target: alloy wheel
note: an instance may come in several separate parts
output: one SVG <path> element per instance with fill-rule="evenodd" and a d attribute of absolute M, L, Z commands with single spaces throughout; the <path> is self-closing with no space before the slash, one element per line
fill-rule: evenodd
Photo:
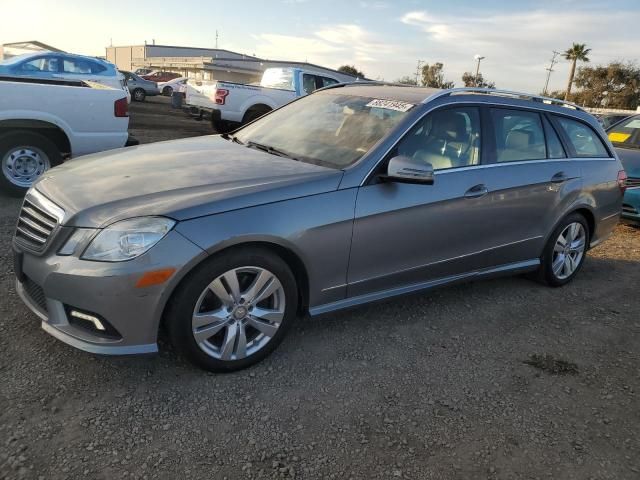
<path fill-rule="evenodd" d="M 554 275 L 560 280 L 564 280 L 570 277 L 579 267 L 586 251 L 586 231 L 582 224 L 578 222 L 573 222 L 566 226 L 558 237 L 554 246 L 552 265 Z"/>
<path fill-rule="evenodd" d="M 199 348 L 208 355 L 218 360 L 233 361 L 251 356 L 263 348 L 274 336 L 278 330 L 284 317 L 286 304 L 284 289 L 278 278 L 272 272 L 260 267 L 247 266 L 230 270 L 219 276 L 205 288 L 197 300 L 192 317 L 192 331 L 193 337 Z"/>
<path fill-rule="evenodd" d="M 19 146 L 11 149 L 6 153 L 2 159 L 2 173 L 11 183 L 19 187 L 27 188 L 31 186 L 33 182 L 47 170 L 51 167 L 49 158 L 41 149 L 30 146 Z"/>

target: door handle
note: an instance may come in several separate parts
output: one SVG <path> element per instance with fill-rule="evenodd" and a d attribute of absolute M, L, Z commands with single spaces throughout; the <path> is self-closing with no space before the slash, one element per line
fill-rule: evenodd
<path fill-rule="evenodd" d="M 465 198 L 477 198 L 482 197 L 488 193 L 489 191 L 487 187 L 483 184 L 480 184 L 473 187 L 472 187 L 464 193 Z"/>
<path fill-rule="evenodd" d="M 562 183 L 570 179 L 569 178 L 564 172 L 558 172 L 551 178 L 551 182 L 554 183 Z"/>

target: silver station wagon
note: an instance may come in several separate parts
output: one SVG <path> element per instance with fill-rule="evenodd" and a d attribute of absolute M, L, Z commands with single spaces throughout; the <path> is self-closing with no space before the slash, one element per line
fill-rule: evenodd
<path fill-rule="evenodd" d="M 117 150 L 81 158 L 47 172 L 26 195 L 13 243 L 18 291 L 25 303 L 42 319 L 42 328 L 67 344 L 96 354 L 135 354 L 156 352 L 158 335 L 162 329 L 176 348 L 202 367 L 214 371 L 230 371 L 249 366 L 274 351 L 298 316 L 321 314 L 465 280 L 526 272 L 553 287 L 572 281 L 584 262 L 586 251 L 606 239 L 619 221 L 626 174 L 597 120 L 572 104 L 517 93 L 477 89 L 439 90 L 378 84 L 353 84 L 329 87 L 282 107 L 229 135 L 200 137 Z"/>

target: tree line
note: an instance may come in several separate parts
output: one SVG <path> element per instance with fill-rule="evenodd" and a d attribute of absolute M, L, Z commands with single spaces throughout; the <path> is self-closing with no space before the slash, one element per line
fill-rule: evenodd
<path fill-rule="evenodd" d="M 578 63 L 589 63 L 591 50 L 586 44 L 575 43 L 561 54 L 570 64 L 566 90 L 541 93 L 550 97 L 567 100 L 586 107 L 592 107 L 635 110 L 640 104 L 640 64 L 633 62 L 615 61 L 606 65 L 588 66 L 578 66 Z M 444 64 L 440 62 L 424 65 L 417 76 L 402 76 L 395 83 L 444 89 L 453 88 L 455 83 L 446 79 L 444 72 Z M 465 72 L 461 77 L 463 87 L 495 88 L 495 83 L 485 79 L 480 71 L 477 75 L 471 72 Z M 357 76 L 359 78 L 366 78 L 363 72 L 359 70 L 354 66 L 345 65 L 338 70 Z"/>

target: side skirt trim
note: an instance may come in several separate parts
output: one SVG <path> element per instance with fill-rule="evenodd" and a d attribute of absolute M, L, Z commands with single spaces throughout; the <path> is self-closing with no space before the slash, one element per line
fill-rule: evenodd
<path fill-rule="evenodd" d="M 522 272 L 533 270 L 541 264 L 539 259 L 528 260 L 470 272 L 403 286 L 377 292 L 370 293 L 325 304 L 310 308 L 309 312 L 311 316 L 315 316 L 372 302 L 383 300 L 397 296 L 445 285 L 472 279 Z"/>

